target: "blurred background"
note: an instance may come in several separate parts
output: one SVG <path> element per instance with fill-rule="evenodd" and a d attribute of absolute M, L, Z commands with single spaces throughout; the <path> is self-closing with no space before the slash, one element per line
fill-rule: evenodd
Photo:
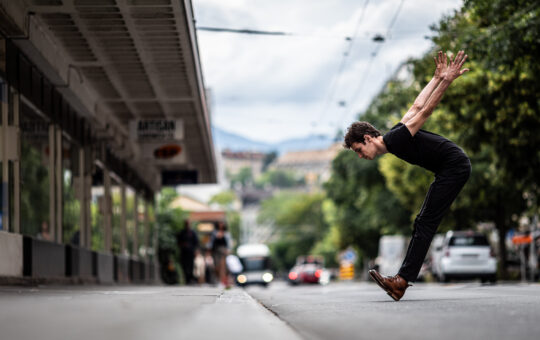
<path fill-rule="evenodd" d="M 431 173 L 388 155 L 366 162 L 341 146 L 346 127 L 356 120 L 369 121 L 384 133 L 399 121 L 434 73 L 434 55 L 441 49 L 449 56 L 465 49 L 469 71 L 451 86 L 424 128 L 455 141 L 472 158 L 472 176 L 443 221 L 418 280 L 445 281 L 460 279 L 539 281 L 540 83 L 539 79 L 540 7 L 536 0 L 328 1 L 108 0 L 24 0 L 0 2 L 0 82 L 2 90 L 0 240 L 14 247 L 0 249 L 0 276 L 41 278 L 59 276 L 101 282 L 164 282 L 170 284 L 267 285 L 277 278 L 294 284 L 367 279 L 367 269 L 376 268 L 393 275 L 402 261 L 416 216 L 432 179 Z M 49 256 L 45 266 L 36 254 Z M 16 265 L 5 259 L 20 258 Z"/>

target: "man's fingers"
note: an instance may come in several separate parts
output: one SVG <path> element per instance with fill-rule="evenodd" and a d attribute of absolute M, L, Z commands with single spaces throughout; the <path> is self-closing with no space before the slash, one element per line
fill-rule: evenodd
<path fill-rule="evenodd" d="M 460 63 L 460 67 L 463 66 L 463 65 L 466 60 L 468 56 L 469 55 L 464 55 L 464 57 L 463 57 L 461 62 Z"/>
<path fill-rule="evenodd" d="M 470 70 L 468 69 L 470 68 L 466 68 L 460 71 L 460 75 L 462 75 Z"/>
<path fill-rule="evenodd" d="M 462 52 L 463 51 L 458 51 L 457 55 L 456 55 L 454 60 L 453 61 L 454 64 L 459 64 L 460 60 L 461 60 Z"/>

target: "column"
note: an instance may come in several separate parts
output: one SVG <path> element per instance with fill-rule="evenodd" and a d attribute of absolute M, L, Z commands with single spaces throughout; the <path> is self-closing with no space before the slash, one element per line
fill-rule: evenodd
<path fill-rule="evenodd" d="M 80 205 L 79 224 L 80 228 L 79 233 L 79 246 L 82 247 L 91 248 L 91 240 L 89 237 L 87 230 L 91 227 L 86 224 L 86 205 L 85 180 L 84 176 L 85 162 L 85 148 L 81 146 L 79 150 L 78 156 L 78 172 L 74 181 L 76 193 L 75 197 L 79 200 Z"/>
<path fill-rule="evenodd" d="M 121 218 L 120 222 L 121 232 L 121 248 L 120 252 L 123 256 L 127 254 L 127 207 L 126 200 L 126 186 L 124 182 L 120 183 L 121 189 Z"/>
<path fill-rule="evenodd" d="M 58 194 L 56 191 L 57 186 L 56 185 L 55 165 L 56 145 L 56 126 L 50 123 L 49 128 L 49 160 L 48 168 L 49 182 L 49 231 L 52 240 L 56 240 L 56 197 Z"/>
<path fill-rule="evenodd" d="M 13 153 L 14 155 L 13 162 L 13 183 L 11 184 L 13 188 L 13 216 L 11 216 L 12 220 L 13 230 L 14 233 L 21 233 L 20 220 L 20 163 L 21 155 L 19 121 L 19 94 L 13 90 L 12 100 L 13 102 L 12 110 L 13 108 L 13 125 L 10 129 L 13 135 L 14 136 L 8 136 L 10 141 L 16 140 L 16 143 L 10 143 L 8 147 L 14 147 Z"/>
<path fill-rule="evenodd" d="M 134 217 L 134 223 L 133 240 L 132 247 L 133 245 L 132 251 L 132 255 L 138 258 L 139 254 L 138 250 L 139 246 L 138 224 L 138 194 L 136 191 L 134 194 L 134 211 L 133 209 Z"/>
<path fill-rule="evenodd" d="M 56 208 L 56 216 L 55 220 L 56 224 L 55 226 L 51 226 L 51 230 L 55 228 L 55 241 L 59 243 L 63 243 L 63 173 L 63 153 L 62 132 L 60 128 L 56 128 L 55 131 L 55 151 L 54 149 L 55 166 L 53 167 L 55 175 L 54 180 L 56 186 L 55 190 L 56 194 L 56 200 L 55 204 Z"/>
<path fill-rule="evenodd" d="M 149 259 L 148 251 L 150 247 L 149 240 L 150 228 L 149 215 L 149 211 L 148 202 L 145 198 L 144 203 L 144 238 L 143 243 L 144 241 L 145 255 L 145 259 L 149 261 Z"/>
<path fill-rule="evenodd" d="M 103 169 L 104 177 L 104 236 L 104 240 L 105 252 L 110 253 L 112 250 L 112 206 L 111 183 L 110 171 L 106 168 Z"/>

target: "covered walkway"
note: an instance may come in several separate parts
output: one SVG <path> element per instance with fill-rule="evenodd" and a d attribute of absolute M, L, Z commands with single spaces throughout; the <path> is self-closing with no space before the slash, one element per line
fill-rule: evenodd
<path fill-rule="evenodd" d="M 0 179 L 2 184 L 0 202 L 0 278 L 67 279 L 86 282 L 147 282 L 156 280 L 156 233 L 154 213 L 154 198 L 162 186 L 216 182 L 216 169 L 207 101 L 199 59 L 191 1 L 151 0 L 21 0 L 0 2 Z"/>

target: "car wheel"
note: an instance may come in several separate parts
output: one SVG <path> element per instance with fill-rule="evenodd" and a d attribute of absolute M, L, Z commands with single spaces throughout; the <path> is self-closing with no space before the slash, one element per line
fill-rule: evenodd
<path fill-rule="evenodd" d="M 497 282 L 497 278 L 496 275 L 493 275 L 489 277 L 489 282 L 491 283 L 495 283 Z"/>

